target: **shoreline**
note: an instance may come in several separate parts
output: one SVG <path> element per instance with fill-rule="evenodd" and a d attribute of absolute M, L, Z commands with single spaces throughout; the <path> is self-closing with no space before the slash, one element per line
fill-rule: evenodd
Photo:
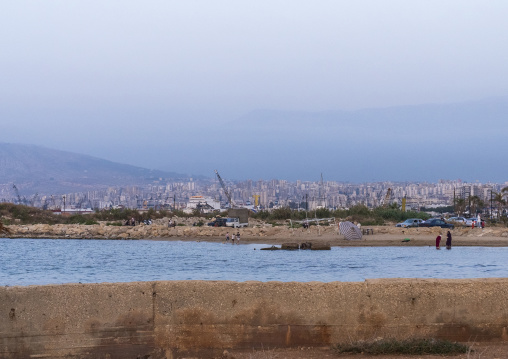
<path fill-rule="evenodd" d="M 337 236 L 324 236 L 312 238 L 305 238 L 297 239 L 294 237 L 281 237 L 277 238 L 263 237 L 241 237 L 240 244 L 253 244 L 280 245 L 284 243 L 301 243 L 308 242 L 322 244 L 329 244 L 333 247 L 391 247 L 426 246 L 435 247 L 435 237 L 429 236 L 415 236 L 409 237 L 411 241 L 403 241 L 404 238 L 388 234 L 381 234 L 379 235 L 371 235 L 365 236 L 360 240 L 347 240 Z M 467 247 L 471 246 L 488 247 L 508 247 L 508 239 L 503 237 L 483 237 L 479 239 L 472 237 L 458 237 L 453 239 L 452 243 L 452 247 Z M 166 241 L 172 241 L 205 242 L 220 243 L 224 242 L 223 238 L 217 237 L 171 237 L 167 238 L 149 238 L 141 240 Z M 444 248 L 443 244 L 440 248 Z"/>
<path fill-rule="evenodd" d="M 378 235 L 366 235 L 360 240 L 348 240 L 336 235 L 309 236 L 301 237 L 272 237 L 268 236 L 264 237 L 241 236 L 240 244 L 281 245 L 285 243 L 314 243 L 323 245 L 328 244 L 332 247 L 435 247 L 435 237 L 431 235 L 403 236 L 399 236 L 391 234 L 380 234 Z M 217 236 L 208 236 L 204 237 L 194 236 L 182 236 L 139 238 L 84 238 L 64 236 L 47 236 L 13 235 L 2 237 L 8 239 L 35 239 L 88 240 L 112 240 L 131 241 L 135 240 L 160 241 L 204 242 L 217 243 L 225 243 L 224 238 Z M 457 237 L 453 238 L 452 247 L 508 247 L 508 238 L 491 236 L 483 237 Z M 409 237 L 409 241 L 403 240 Z M 441 248 L 445 247 L 443 242 Z"/>
<path fill-rule="evenodd" d="M 128 226 L 110 226 L 104 223 L 93 225 L 47 225 L 43 224 L 21 225 L 12 225 L 8 227 L 10 234 L 4 234 L 4 238 L 26 238 L 102 240 L 139 240 L 224 242 L 227 234 L 240 233 L 241 237 L 240 244 L 255 244 L 278 245 L 285 243 L 313 243 L 335 247 L 426 246 L 435 246 L 435 239 L 438 234 L 445 237 L 447 230 L 439 228 L 403 228 L 392 226 L 372 226 L 361 228 L 370 234 L 364 234 L 362 240 L 346 240 L 343 235 L 339 233 L 337 226 L 312 226 L 308 229 L 293 229 L 286 226 L 273 226 L 262 223 L 258 223 L 246 228 L 236 229 L 221 227 L 198 227 L 186 225 L 170 228 L 161 224 Z M 458 228 L 450 231 L 452 235 L 452 246 L 508 247 L 508 227 L 491 227 L 486 229 Z"/>

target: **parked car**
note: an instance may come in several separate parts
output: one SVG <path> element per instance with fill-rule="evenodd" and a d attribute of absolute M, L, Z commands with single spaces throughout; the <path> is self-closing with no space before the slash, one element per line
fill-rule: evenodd
<path fill-rule="evenodd" d="M 421 223 L 420 226 L 421 227 L 437 227 L 453 229 L 455 227 L 453 223 L 446 223 L 444 220 L 436 218 L 432 218 Z"/>
<path fill-rule="evenodd" d="M 240 223 L 239 218 L 235 218 L 237 217 L 233 218 L 226 218 L 226 226 L 229 227 L 238 228 L 247 227 L 248 225 L 248 223 Z"/>
<path fill-rule="evenodd" d="M 410 218 L 412 219 L 407 219 L 403 222 L 396 224 L 396 227 L 401 227 L 405 228 L 410 227 L 418 227 L 423 221 L 422 219 L 414 218 Z"/>
<path fill-rule="evenodd" d="M 216 218 L 214 221 L 207 223 L 207 226 L 218 227 L 222 227 L 226 226 L 226 218 Z"/>
<path fill-rule="evenodd" d="M 475 227 L 477 226 L 476 221 L 477 223 L 477 218 L 475 217 L 471 218 L 467 218 L 465 224 L 465 225 L 470 227 L 471 226 L 473 225 L 474 222 Z"/>
<path fill-rule="evenodd" d="M 462 217 L 451 217 L 447 219 L 448 224 L 449 223 L 452 223 L 456 225 L 466 225 L 466 218 Z"/>

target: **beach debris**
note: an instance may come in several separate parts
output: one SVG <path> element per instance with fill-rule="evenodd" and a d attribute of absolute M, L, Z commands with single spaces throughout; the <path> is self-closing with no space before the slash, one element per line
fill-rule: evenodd
<path fill-rule="evenodd" d="M 311 248 L 311 250 L 331 250 L 331 245 L 328 243 L 314 243 Z"/>
<path fill-rule="evenodd" d="M 295 250 L 300 249 L 300 247 L 298 243 L 282 243 L 281 245 L 281 249 L 286 250 Z"/>
<path fill-rule="evenodd" d="M 264 248 L 259 249 L 261 250 L 296 250 L 300 249 L 305 250 L 309 249 L 312 250 L 331 250 L 331 245 L 328 243 L 317 243 L 305 242 L 300 244 L 296 243 L 285 243 L 281 244 L 281 247 L 277 247 L 273 245 L 270 247 Z"/>
<path fill-rule="evenodd" d="M 273 245 L 271 247 L 263 248 L 259 249 L 262 250 L 278 250 L 282 249 Z"/>
<path fill-rule="evenodd" d="M 300 249 L 304 250 L 307 249 L 312 249 L 312 243 L 310 242 L 304 242 L 300 244 Z"/>

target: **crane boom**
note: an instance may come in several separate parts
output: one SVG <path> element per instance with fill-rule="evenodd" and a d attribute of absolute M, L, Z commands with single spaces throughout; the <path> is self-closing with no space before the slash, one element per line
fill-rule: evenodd
<path fill-rule="evenodd" d="M 13 188 L 17 197 L 18 203 L 18 204 L 22 204 L 22 200 L 19 193 L 18 189 L 15 184 L 13 184 Z"/>
<path fill-rule="evenodd" d="M 392 193 L 392 189 L 390 188 L 388 188 L 387 193 L 386 193 L 383 205 L 383 207 L 387 207 L 389 203 L 388 202 L 390 201 Z"/>
<path fill-rule="evenodd" d="M 220 183 L 222 188 L 223 188 L 225 194 L 232 208 L 234 205 L 231 197 L 225 185 L 225 184 L 222 179 L 217 170 L 215 170 L 216 175 Z"/>

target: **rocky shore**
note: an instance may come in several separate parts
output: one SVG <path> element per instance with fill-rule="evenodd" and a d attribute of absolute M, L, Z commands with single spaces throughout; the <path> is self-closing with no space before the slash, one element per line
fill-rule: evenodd
<path fill-rule="evenodd" d="M 445 234 L 447 230 L 439 228 L 417 228 L 405 229 L 392 226 L 363 226 L 362 230 L 369 229 L 369 234 L 364 235 L 362 240 L 348 241 L 340 234 L 336 225 L 324 226 L 312 226 L 308 229 L 298 228 L 291 228 L 287 225 L 276 226 L 258 221 L 251 222 L 247 228 L 235 229 L 222 227 L 192 226 L 198 221 L 191 219 L 177 219 L 178 226 L 169 228 L 167 219 L 156 220 L 152 225 L 139 224 L 135 226 L 118 226 L 105 222 L 93 225 L 64 225 L 60 224 L 52 225 L 45 224 L 15 225 L 8 226 L 10 233 L 6 237 L 15 238 L 90 239 L 141 240 L 141 239 L 160 240 L 204 241 L 217 242 L 223 241 L 227 233 L 240 232 L 241 236 L 241 243 L 254 243 L 281 244 L 287 242 L 326 242 L 333 246 L 421 246 L 434 245 L 434 240 L 438 233 Z M 488 227 L 482 230 L 478 228 L 457 228 L 451 231 L 453 236 L 453 245 L 458 246 L 508 246 L 508 227 Z"/>

